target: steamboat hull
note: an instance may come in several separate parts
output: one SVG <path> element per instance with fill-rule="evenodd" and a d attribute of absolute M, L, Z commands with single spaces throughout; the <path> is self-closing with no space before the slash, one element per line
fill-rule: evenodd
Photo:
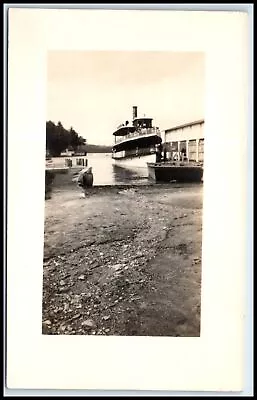
<path fill-rule="evenodd" d="M 114 164 L 123 168 L 132 169 L 144 168 L 147 176 L 147 163 L 154 163 L 156 160 L 155 145 L 161 142 L 161 138 L 157 135 L 153 134 L 154 135 L 150 135 L 142 137 L 136 137 L 129 140 L 125 140 L 121 143 L 117 144 L 112 148 L 116 151 L 112 155 L 113 163 Z"/>
<path fill-rule="evenodd" d="M 113 158 L 112 161 L 113 165 L 123 168 L 130 169 L 145 169 L 147 175 L 147 163 L 154 163 L 156 158 L 156 154 L 150 154 L 148 155 L 138 156 L 122 158 Z"/>

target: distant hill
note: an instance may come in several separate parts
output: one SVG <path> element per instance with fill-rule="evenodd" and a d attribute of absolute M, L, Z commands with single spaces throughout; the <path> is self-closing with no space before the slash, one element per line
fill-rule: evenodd
<path fill-rule="evenodd" d="M 91 144 L 86 144 L 86 149 L 87 153 L 111 153 L 112 149 L 112 146 L 97 145 Z"/>

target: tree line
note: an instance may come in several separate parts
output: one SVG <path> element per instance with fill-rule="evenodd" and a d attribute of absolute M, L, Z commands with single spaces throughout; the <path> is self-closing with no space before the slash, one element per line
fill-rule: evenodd
<path fill-rule="evenodd" d="M 76 151 L 80 146 L 85 146 L 86 140 L 81 136 L 71 127 L 69 130 L 65 129 L 60 121 L 55 126 L 55 123 L 51 121 L 46 121 L 46 149 L 49 154 L 54 157 L 58 156 L 67 149 L 72 151 Z"/>
<path fill-rule="evenodd" d="M 87 153 L 111 153 L 112 149 L 112 146 L 101 145 L 97 145 L 91 144 L 88 143 L 86 147 L 87 151 Z"/>

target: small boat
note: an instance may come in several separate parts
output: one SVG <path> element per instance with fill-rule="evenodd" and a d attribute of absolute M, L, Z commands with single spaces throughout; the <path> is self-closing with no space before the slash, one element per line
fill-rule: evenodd
<path fill-rule="evenodd" d="M 158 163 L 147 163 L 148 171 L 148 177 L 156 182 L 173 182 L 171 181 L 180 182 L 202 182 L 203 178 L 203 166 L 201 163 L 197 163 L 169 162 L 162 162 Z"/>
<path fill-rule="evenodd" d="M 138 118 L 137 113 L 137 106 L 133 106 L 133 113 L 132 122 L 127 121 L 123 124 L 119 125 L 113 134 L 115 138 L 115 143 L 112 148 L 112 158 L 114 165 L 133 170 L 140 168 L 144 168 L 147 174 L 147 162 L 155 162 L 156 158 L 156 146 L 162 142 L 161 135 L 159 128 L 152 125 L 153 118 L 145 117 Z"/>

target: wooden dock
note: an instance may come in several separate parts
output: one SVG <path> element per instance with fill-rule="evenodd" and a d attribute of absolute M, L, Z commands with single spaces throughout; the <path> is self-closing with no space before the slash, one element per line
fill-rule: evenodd
<path fill-rule="evenodd" d="M 163 162 L 161 163 L 147 163 L 148 171 L 148 177 L 156 182 L 202 182 L 203 178 L 203 165 L 195 163 L 170 162 Z"/>

